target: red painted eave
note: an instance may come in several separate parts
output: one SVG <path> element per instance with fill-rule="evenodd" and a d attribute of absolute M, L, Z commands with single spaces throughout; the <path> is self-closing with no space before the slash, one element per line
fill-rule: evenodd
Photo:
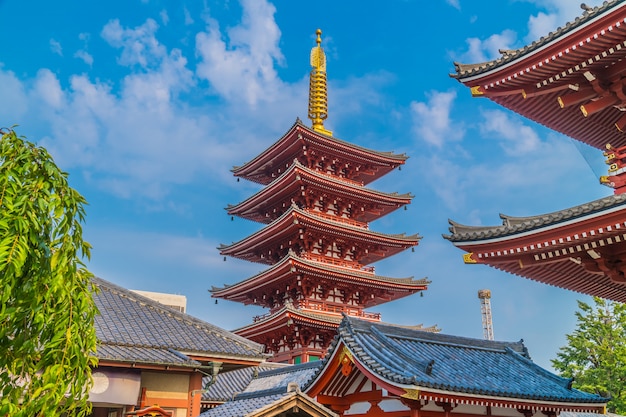
<path fill-rule="evenodd" d="M 573 91 L 561 89 L 569 85 L 588 86 L 584 73 L 589 72 L 596 75 L 609 74 L 613 81 L 619 81 L 626 73 L 622 61 L 626 56 L 626 6 L 622 4 L 583 25 L 579 25 L 555 38 L 548 34 L 550 42 L 534 44 L 513 52 L 508 56 L 492 62 L 474 66 L 472 70 L 467 69 L 473 66 L 459 65 L 454 77 L 477 93 L 531 120 L 596 148 L 604 149 L 607 142 L 616 147 L 626 145 L 626 135 L 616 128 L 615 124 L 624 113 L 612 105 L 585 118 L 578 105 L 561 108 L 556 98 Z"/>
<path fill-rule="evenodd" d="M 304 146 L 318 148 L 330 156 L 336 155 L 346 159 L 366 163 L 376 167 L 376 172 L 371 175 L 363 174 L 353 180 L 360 180 L 365 184 L 369 183 L 386 174 L 404 163 L 408 157 L 403 154 L 396 154 L 392 152 L 380 152 L 358 146 L 336 138 L 322 135 L 305 126 L 298 120 L 285 135 L 268 148 L 259 154 L 255 158 L 241 166 L 235 167 L 232 171 L 235 176 L 247 179 L 265 185 L 269 184 L 274 179 L 267 174 L 275 167 L 281 166 L 287 168 L 293 161 L 294 157 L 302 152 Z"/>

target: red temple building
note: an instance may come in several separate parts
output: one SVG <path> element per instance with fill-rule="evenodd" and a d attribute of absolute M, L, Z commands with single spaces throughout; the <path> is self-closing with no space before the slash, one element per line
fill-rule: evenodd
<path fill-rule="evenodd" d="M 268 269 L 241 282 L 210 290 L 213 297 L 269 308 L 269 313 L 253 319 L 251 324 L 238 329 L 235 333 L 264 345 L 276 362 L 297 363 L 315 360 L 323 356 L 335 336 L 343 314 L 375 322 L 380 321 L 380 315 L 364 309 L 425 290 L 428 284 L 427 279 L 393 278 L 377 275 L 371 264 L 418 245 L 419 235 L 387 234 L 370 230 L 369 223 L 411 202 L 412 195 L 380 192 L 365 186 L 405 163 L 407 155 L 366 149 L 335 138 L 323 125 L 327 115 L 326 70 L 325 57 L 321 44 L 321 31 L 317 31 L 317 45 L 311 52 L 309 111 L 312 127 L 307 127 L 299 120 L 277 141 L 249 162 L 233 169 L 234 176 L 263 185 L 262 189 L 241 203 L 227 207 L 228 214 L 262 223 L 263 228 L 240 241 L 219 247 L 220 254 L 268 265 Z"/>
<path fill-rule="evenodd" d="M 614 195 L 553 213 L 524 217 L 501 216 L 504 224 L 491 227 L 465 226 L 450 220 L 452 234 L 443 236 L 465 252 L 465 262 L 485 264 L 507 272 L 552 285 L 621 302 L 626 302 L 626 171 L 626 58 L 626 3 L 622 1 L 608 1 L 595 8 L 584 7 L 582 16 L 531 44 L 516 50 L 501 51 L 503 57 L 486 63 L 467 65 L 455 63 L 457 73 L 450 75 L 469 88 L 475 97 L 484 97 L 533 121 L 603 151 L 609 166 L 608 175 L 601 177 L 599 182 L 614 189 Z"/>

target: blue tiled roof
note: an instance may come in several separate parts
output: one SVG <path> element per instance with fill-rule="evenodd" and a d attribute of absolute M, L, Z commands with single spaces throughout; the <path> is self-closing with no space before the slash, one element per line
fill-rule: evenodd
<path fill-rule="evenodd" d="M 263 407 L 267 406 L 283 399 L 289 394 L 282 392 L 269 395 L 247 398 L 243 400 L 237 400 L 226 402 L 199 415 L 202 417 L 243 417 Z"/>
<path fill-rule="evenodd" d="M 571 388 L 570 380 L 558 376 L 540 367 L 532 362 L 522 341 L 511 343 L 461 337 L 410 329 L 405 327 L 374 323 L 345 316 L 338 330 L 339 336 L 330 348 L 327 358 L 342 340 L 355 357 L 375 374 L 393 383 L 412 385 L 451 392 L 520 399 L 578 403 L 604 403 L 608 400 L 596 395 L 583 392 Z"/>
<path fill-rule="evenodd" d="M 253 379 L 257 378 L 260 373 L 270 370 L 283 367 L 289 367 L 289 365 L 274 363 L 264 363 L 258 366 L 248 367 L 226 372 L 220 372 L 215 382 L 206 389 L 203 393 L 202 401 L 213 402 L 224 402 L 230 400 L 237 394 L 243 392 Z M 211 378 L 205 378 L 204 386 Z"/>
<path fill-rule="evenodd" d="M 290 383 L 296 383 L 301 389 L 307 385 L 315 374 L 318 372 L 322 365 L 322 361 L 317 361 L 260 372 L 257 378 L 253 378 L 250 383 L 244 391 L 236 396 L 236 398 L 245 398 L 259 395 L 263 393 L 267 394 L 277 392 L 285 392 Z"/>
<path fill-rule="evenodd" d="M 260 361 L 264 359 L 263 346 L 213 325 L 165 306 L 157 302 L 99 278 L 94 278 L 93 282 L 98 291 L 94 295 L 95 302 L 100 312 L 95 321 L 97 337 L 100 343 L 96 355 L 101 359 L 169 364 L 191 365 L 195 362 L 184 356 L 180 352 L 203 355 L 210 355 L 214 357 L 242 358 Z"/>
<path fill-rule="evenodd" d="M 289 385 L 295 383 L 300 388 L 306 386 L 322 366 L 322 362 L 318 361 L 297 365 L 292 365 L 280 368 L 260 372 L 256 378 L 252 378 L 250 383 L 244 391 L 236 395 L 234 399 L 207 411 L 201 414 L 202 417 L 242 417 L 279 401 L 284 401 L 302 393 L 293 391 L 289 392 Z"/>

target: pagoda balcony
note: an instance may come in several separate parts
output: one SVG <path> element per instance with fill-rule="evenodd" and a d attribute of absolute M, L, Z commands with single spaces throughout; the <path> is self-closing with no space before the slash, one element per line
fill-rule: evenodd
<path fill-rule="evenodd" d="M 301 300 L 293 303 L 293 305 L 296 309 L 319 313 L 329 313 L 339 315 L 344 313 L 350 316 L 372 321 L 380 321 L 381 317 L 381 313 L 372 313 L 364 311 L 360 308 L 342 305 L 333 305 L 322 302 L 309 300 Z M 275 313 L 271 311 L 263 315 L 259 315 L 252 318 L 254 323 L 264 320 Z"/>
<path fill-rule="evenodd" d="M 375 266 L 364 266 L 357 262 L 347 260 L 338 258 L 334 258 L 326 256 L 309 253 L 303 253 L 298 256 L 304 259 L 317 262 L 336 267 L 349 269 L 374 275 L 375 273 Z"/>

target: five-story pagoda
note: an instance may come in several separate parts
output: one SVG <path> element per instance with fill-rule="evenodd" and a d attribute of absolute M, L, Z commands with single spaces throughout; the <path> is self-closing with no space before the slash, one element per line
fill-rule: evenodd
<path fill-rule="evenodd" d="M 296 363 L 314 360 L 324 355 L 344 314 L 380 322 L 380 314 L 364 311 L 371 307 L 427 289 L 427 279 L 393 278 L 376 275 L 370 264 L 417 245 L 421 237 L 414 235 L 377 233 L 369 229 L 370 222 L 410 203 L 412 196 L 408 194 L 386 193 L 369 189 L 366 185 L 405 163 L 407 155 L 373 151 L 337 139 L 322 125 L 327 116 L 327 97 L 325 56 L 321 44 L 321 31 L 317 30 L 317 47 L 312 48 L 308 117 L 312 120 L 312 128 L 308 128 L 299 119 L 284 136 L 249 162 L 233 169 L 234 175 L 263 185 L 261 190 L 241 203 L 227 208 L 228 214 L 266 224 L 261 230 L 235 243 L 218 247 L 222 255 L 270 265 L 269 269 L 238 283 L 210 290 L 214 297 L 270 308 L 268 314 L 254 318 L 252 324 L 234 331 L 238 334 L 263 344 L 276 362 Z"/>

